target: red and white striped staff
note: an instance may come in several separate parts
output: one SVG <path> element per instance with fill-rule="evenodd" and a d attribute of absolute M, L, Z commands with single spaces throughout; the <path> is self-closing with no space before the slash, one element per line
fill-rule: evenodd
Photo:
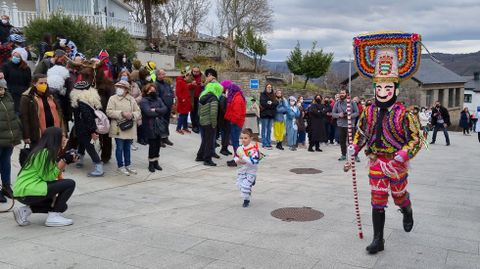
<path fill-rule="evenodd" d="M 356 215 L 356 220 L 360 239 L 363 239 L 363 236 L 361 220 L 359 205 L 358 196 L 357 183 L 356 176 L 355 155 L 348 155 L 346 166 L 350 168 L 352 172 L 352 179 L 354 198 L 355 211 Z M 348 131 L 348 139 L 349 145 L 353 145 L 353 129 L 352 120 L 351 113 L 352 115 L 351 108 L 351 101 L 350 96 L 347 96 L 347 109 Z"/>

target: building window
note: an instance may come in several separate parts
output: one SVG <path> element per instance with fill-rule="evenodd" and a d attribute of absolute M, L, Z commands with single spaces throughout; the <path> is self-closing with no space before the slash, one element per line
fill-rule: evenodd
<path fill-rule="evenodd" d="M 455 89 L 451 88 L 448 91 L 448 106 L 449 108 L 454 106 L 454 98 L 455 94 L 454 96 Z"/>
<path fill-rule="evenodd" d="M 433 97 L 434 91 L 432 90 L 427 90 L 426 93 L 426 104 L 424 104 L 428 107 L 433 106 Z"/>
<path fill-rule="evenodd" d="M 464 103 L 472 103 L 472 94 L 464 94 Z"/>
<path fill-rule="evenodd" d="M 455 105 L 456 107 L 460 107 L 461 99 L 461 90 L 460 88 L 456 88 L 455 91 Z"/>
<path fill-rule="evenodd" d="M 439 89 L 438 92 L 438 97 L 437 101 L 441 102 L 440 103 L 440 104 L 445 105 L 444 102 L 444 89 Z"/>

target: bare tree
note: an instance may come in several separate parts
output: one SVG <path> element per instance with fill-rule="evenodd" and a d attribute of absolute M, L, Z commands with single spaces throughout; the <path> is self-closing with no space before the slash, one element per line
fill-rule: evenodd
<path fill-rule="evenodd" d="M 187 0 L 188 4 L 186 9 L 184 9 L 183 15 L 183 19 L 187 28 L 190 33 L 195 34 L 198 32 L 198 26 L 203 23 L 208 15 L 208 11 L 210 4 L 210 0 Z"/>
<path fill-rule="evenodd" d="M 272 24 L 273 10 L 270 5 L 269 0 L 217 0 L 217 13 L 219 17 L 221 25 L 225 26 L 226 33 L 229 38 L 233 39 L 236 33 L 243 33 L 249 25 L 256 33 L 265 33 L 272 30 Z"/>
<path fill-rule="evenodd" d="M 175 1 L 169 1 L 167 4 L 155 6 L 154 11 L 156 15 L 156 19 L 160 26 L 162 31 L 168 36 L 170 36 L 176 33 L 180 30 L 185 28 L 185 20 L 181 17 L 187 8 L 188 4 L 188 0 L 177 0 Z"/>

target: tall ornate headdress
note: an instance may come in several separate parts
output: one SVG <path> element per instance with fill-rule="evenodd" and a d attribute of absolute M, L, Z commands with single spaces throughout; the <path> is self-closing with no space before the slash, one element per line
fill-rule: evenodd
<path fill-rule="evenodd" d="M 362 34 L 354 38 L 353 42 L 355 58 L 355 65 L 360 75 L 366 78 L 373 79 L 374 82 L 398 82 L 409 79 L 419 68 L 421 57 L 421 35 L 414 33 L 406 33 L 395 31 L 384 31 L 382 32 L 375 32 Z"/>

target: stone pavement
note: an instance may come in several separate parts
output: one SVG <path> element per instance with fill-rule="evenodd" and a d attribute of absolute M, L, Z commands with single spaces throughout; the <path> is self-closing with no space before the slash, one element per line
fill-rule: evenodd
<path fill-rule="evenodd" d="M 197 135 L 173 136 L 174 147 L 161 150 L 161 164 L 165 171 L 150 174 L 146 169 L 147 147 L 143 146 L 133 154 L 133 160 L 140 173 L 136 176 L 123 176 L 116 173 L 114 161 L 107 165 L 105 178 L 89 178 L 85 176 L 91 164 L 81 170 L 74 167 L 68 169 L 67 176 L 76 180 L 77 187 L 65 215 L 74 219 L 75 225 L 63 228 L 48 228 L 43 226 L 45 215 L 31 216 L 31 226 L 18 227 L 9 213 L 0 215 L 0 268 L 252 268 L 476 268 L 480 268 L 480 178 L 478 171 L 480 160 L 480 146 L 475 135 L 467 137 L 452 132 L 452 147 L 443 146 L 443 136 L 427 151 L 423 150 L 412 163 L 409 191 L 413 200 L 415 223 L 414 231 L 407 234 L 402 230 L 401 215 L 393 205 L 388 209 L 385 232 L 386 250 L 375 256 L 367 255 L 365 249 L 372 239 L 369 199 L 369 192 L 364 155 L 359 168 L 359 191 L 365 240 L 358 239 L 355 222 L 350 175 L 342 171 L 343 163 L 338 162 L 339 146 L 327 146 L 322 153 L 310 153 L 305 150 L 294 152 L 267 151 L 268 156 L 261 165 L 250 208 L 241 208 L 242 200 L 235 186 L 235 170 L 225 166 L 226 157 L 222 157 L 219 168 L 208 168 L 193 161 L 199 143 Z M 311 222 L 283 222 L 270 216 L 271 210 L 290 206 L 310 206 L 326 214 L 322 219 Z M 323 173 L 315 175 L 296 175 L 288 170 L 300 167 L 321 169 Z M 19 171 L 16 162 L 12 175 Z"/>

